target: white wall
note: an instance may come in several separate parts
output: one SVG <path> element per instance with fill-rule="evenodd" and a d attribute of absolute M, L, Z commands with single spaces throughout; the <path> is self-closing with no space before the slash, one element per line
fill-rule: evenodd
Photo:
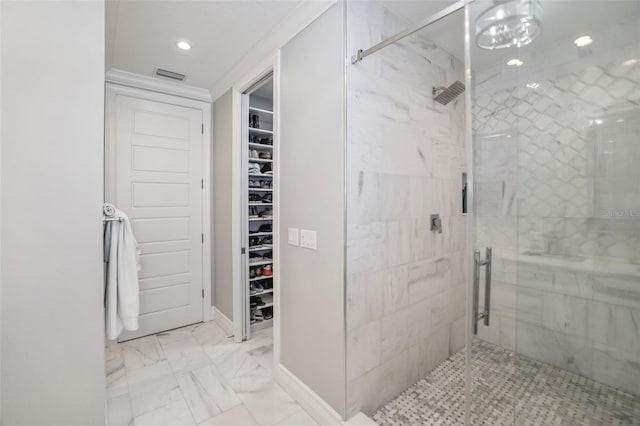
<path fill-rule="evenodd" d="M 344 103 L 344 63 L 342 5 L 335 5 L 283 47 L 281 57 L 281 109 L 280 176 L 281 246 L 280 285 L 281 363 L 343 416 L 345 411 L 344 302 Z M 318 250 L 311 250 L 286 244 L 288 227 L 317 230 Z"/>
<path fill-rule="evenodd" d="M 2 2 L 1 6 L 2 174 L 1 202 L 2 252 L 2 340 L 1 369 L 3 424 L 90 425 L 104 424 L 105 394 L 101 207 L 103 192 L 104 18 L 103 1 L 79 2 Z"/>
<path fill-rule="evenodd" d="M 214 273 L 213 288 L 213 305 L 229 319 L 233 320 L 233 267 L 232 250 L 233 244 L 232 221 L 233 217 L 232 212 L 232 124 L 233 102 L 232 90 L 229 90 L 214 103 L 214 108 L 213 175 L 214 204 L 213 208 L 214 220 L 214 250 L 213 269 Z"/>

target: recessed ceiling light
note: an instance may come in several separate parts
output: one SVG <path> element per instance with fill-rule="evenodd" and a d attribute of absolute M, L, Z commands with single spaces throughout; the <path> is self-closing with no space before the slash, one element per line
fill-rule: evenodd
<path fill-rule="evenodd" d="M 633 58 L 628 60 L 627 59 L 624 63 L 623 61 L 623 65 L 628 66 L 632 66 L 638 63 L 639 62 L 638 59 Z"/>
<path fill-rule="evenodd" d="M 593 41 L 591 37 L 589 36 L 581 36 L 574 40 L 574 43 L 579 47 L 584 47 L 592 43 Z"/>
<path fill-rule="evenodd" d="M 531 89 L 535 89 L 539 88 L 540 85 L 536 82 L 533 82 L 528 84 L 525 86 Z"/>
<path fill-rule="evenodd" d="M 507 63 L 508 66 L 514 66 L 518 67 L 524 64 L 523 63 L 521 60 L 520 60 L 516 58 L 509 60 Z"/>
<path fill-rule="evenodd" d="M 191 49 L 191 45 L 186 41 L 178 41 L 176 44 L 179 49 L 184 50 L 189 50 Z"/>

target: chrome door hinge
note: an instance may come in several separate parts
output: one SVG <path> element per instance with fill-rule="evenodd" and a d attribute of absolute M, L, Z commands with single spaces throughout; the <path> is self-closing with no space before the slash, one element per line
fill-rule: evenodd
<path fill-rule="evenodd" d="M 201 238 L 203 244 L 204 242 L 204 234 L 201 234 Z"/>
<path fill-rule="evenodd" d="M 203 287 L 202 292 L 202 297 L 204 300 L 205 294 L 204 288 Z"/>
<path fill-rule="evenodd" d="M 201 134 L 204 134 L 204 125 L 202 122 L 201 127 Z"/>
<path fill-rule="evenodd" d="M 242 255 L 246 254 L 246 248 L 242 247 L 244 248 L 241 248 L 241 253 Z"/>
<path fill-rule="evenodd" d="M 204 186 L 204 181 L 205 180 L 201 179 L 201 187 L 203 190 Z"/>

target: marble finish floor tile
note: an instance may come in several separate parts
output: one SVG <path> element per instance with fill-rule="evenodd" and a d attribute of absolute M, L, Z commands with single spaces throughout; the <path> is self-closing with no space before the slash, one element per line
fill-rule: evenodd
<path fill-rule="evenodd" d="M 176 377 L 170 372 L 163 374 L 159 371 L 155 371 L 152 373 L 145 373 L 143 377 L 136 377 L 131 379 L 131 383 L 129 387 L 134 416 L 139 416 L 148 412 L 153 411 L 183 398 L 183 395 L 177 381 Z"/>
<path fill-rule="evenodd" d="M 259 426 L 259 425 L 252 416 L 244 405 L 240 405 L 229 410 L 198 425 L 199 426 Z"/>
<path fill-rule="evenodd" d="M 108 347 L 105 354 L 106 368 L 107 396 L 109 399 L 117 397 L 127 393 L 128 392 L 128 388 L 124 358 L 120 345 L 113 345 Z"/>
<path fill-rule="evenodd" d="M 510 426 L 538 426 L 551 425 L 574 426 L 625 426 L 640 425 L 640 399 L 630 394 L 568 371 L 515 354 L 510 351 L 475 338 L 473 345 L 472 396 L 471 420 L 473 425 Z M 428 375 L 378 411 L 373 416 L 373 420 L 381 426 L 404 425 L 464 425 L 465 395 L 464 367 L 465 357 L 463 349 L 441 364 Z"/>
<path fill-rule="evenodd" d="M 253 357 L 264 367 L 268 368 L 272 368 L 274 362 L 273 353 L 273 345 L 272 343 L 257 348 L 249 351 L 249 354 Z"/>
<path fill-rule="evenodd" d="M 183 426 L 196 426 L 188 406 L 184 399 L 180 399 L 160 408 L 135 418 L 135 426 L 174 426 L 178 425 Z"/>
<path fill-rule="evenodd" d="M 190 339 L 194 337 L 192 332 L 195 326 L 194 325 L 190 325 L 180 328 L 166 331 L 162 332 L 156 334 L 157 339 L 162 346 L 168 345 L 170 344 L 179 342 L 186 339 Z"/>
<path fill-rule="evenodd" d="M 201 324 L 196 324 L 191 330 L 192 335 L 201 345 L 205 350 L 210 347 L 214 346 L 232 337 L 228 335 L 213 321 L 209 321 Z"/>
<path fill-rule="evenodd" d="M 106 362 L 108 389 L 108 426 L 165 426 L 203 426 L 274 426 L 278 425 L 317 426 L 308 413 L 275 382 L 273 374 L 273 335 L 271 330 L 263 330 L 248 341 L 237 345 L 214 321 L 189 326 L 126 342 L 109 346 L 106 351 Z"/>
<path fill-rule="evenodd" d="M 167 345 L 163 344 L 162 345 L 166 358 L 169 362 L 174 373 L 179 374 L 203 367 L 211 363 L 210 359 L 195 338 L 190 337 Z"/>
<path fill-rule="evenodd" d="M 125 365 L 127 370 L 129 371 L 141 368 L 155 364 L 165 359 L 164 354 L 156 336 L 147 336 L 142 338 L 133 340 L 120 344 L 123 355 Z"/>
<path fill-rule="evenodd" d="M 298 426 L 302 425 L 309 426 L 318 426 L 318 423 L 314 421 L 306 411 L 302 410 L 292 415 L 277 423 L 276 426 Z"/>
<path fill-rule="evenodd" d="M 108 413 L 107 413 L 110 426 L 133 426 L 134 422 L 133 417 L 130 397 L 127 393 L 114 398 L 110 398 L 108 401 Z"/>
<path fill-rule="evenodd" d="M 195 421 L 199 423 L 212 417 L 216 416 L 242 403 L 235 392 L 212 364 L 198 369 L 182 374 L 177 377 L 181 389 L 194 416 Z"/>
<path fill-rule="evenodd" d="M 297 413 L 301 408 L 293 399 L 290 395 L 283 390 L 278 384 L 273 381 L 260 389 L 250 392 L 242 392 L 238 393 L 240 398 L 249 411 L 261 426 L 270 426 L 286 419 L 290 416 Z"/>
<path fill-rule="evenodd" d="M 233 342 L 225 342 L 225 343 L 209 348 L 206 352 L 214 364 L 218 369 L 225 379 L 231 379 L 240 376 L 252 371 L 259 369 L 260 365 L 257 359 L 250 355 L 246 348 Z"/>

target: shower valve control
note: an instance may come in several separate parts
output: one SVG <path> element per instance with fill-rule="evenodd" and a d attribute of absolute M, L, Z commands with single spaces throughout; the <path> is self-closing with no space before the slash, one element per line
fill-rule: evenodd
<path fill-rule="evenodd" d="M 442 233 L 442 222 L 440 218 L 439 214 L 432 214 L 430 217 L 430 230 L 434 232 L 441 233 Z"/>

